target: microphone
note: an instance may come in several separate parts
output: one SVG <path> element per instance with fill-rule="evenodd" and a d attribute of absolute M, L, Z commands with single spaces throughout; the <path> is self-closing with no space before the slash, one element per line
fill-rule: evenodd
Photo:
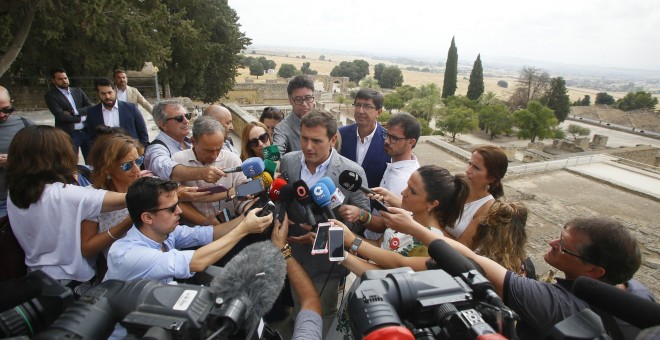
<path fill-rule="evenodd" d="M 428 244 L 428 252 L 431 258 L 439 265 L 440 269 L 444 270 L 452 276 L 457 276 L 462 278 L 473 290 L 476 297 L 500 308 L 508 310 L 499 296 L 495 292 L 494 285 L 477 271 L 473 263 L 467 258 L 454 249 L 447 243 L 443 240 L 437 239 Z"/>
<path fill-rule="evenodd" d="M 264 167 L 265 167 L 264 171 L 268 173 L 274 178 L 277 167 L 277 163 L 274 162 L 268 159 L 265 159 L 264 162 Z"/>
<path fill-rule="evenodd" d="M 324 183 L 318 182 L 312 189 L 312 199 L 317 205 L 323 209 L 323 212 L 327 218 L 332 219 L 336 219 L 332 210 L 330 206 L 331 198 L 330 190 L 328 188 Z"/>
<path fill-rule="evenodd" d="M 357 192 L 355 191 L 360 190 L 366 194 L 375 194 L 375 192 L 368 188 L 362 185 L 362 178 L 358 174 L 354 172 L 349 170 L 345 170 L 340 174 L 339 179 L 339 184 L 344 188 L 352 192 Z M 380 201 L 371 199 L 372 207 L 380 211 L 388 211 L 387 207 Z"/>
<path fill-rule="evenodd" d="M 572 290 L 575 295 L 589 304 L 630 324 L 641 329 L 648 328 L 653 326 L 660 325 L 660 304 L 643 298 L 608 284 L 582 275 L 575 280 Z"/>
<path fill-rule="evenodd" d="M 269 197 L 271 201 L 276 202 L 280 201 L 280 191 L 283 186 L 287 184 L 287 183 L 284 179 L 280 178 L 276 178 L 271 185 L 271 187 L 269 193 Z"/>
<path fill-rule="evenodd" d="M 286 183 L 280 188 L 279 193 L 279 197 L 280 207 L 278 213 L 278 219 L 280 223 L 282 223 L 286 212 L 288 207 L 288 203 L 292 201 L 294 197 L 294 189 L 292 184 Z"/>
<path fill-rule="evenodd" d="M 295 182 L 294 181 L 293 185 L 295 196 L 297 200 L 302 207 L 305 211 L 307 222 L 312 226 L 317 224 L 310 206 L 312 200 L 309 194 L 309 189 L 306 183 L 302 180 L 299 180 Z"/>
<path fill-rule="evenodd" d="M 268 172 L 263 172 L 253 177 L 253 180 L 261 180 L 264 188 L 268 188 L 273 182 L 273 180 L 271 176 Z"/>
<path fill-rule="evenodd" d="M 262 159 L 258 157 L 251 157 L 246 160 L 239 166 L 232 168 L 223 169 L 222 171 L 225 173 L 243 172 L 245 176 L 251 178 L 263 172 L 265 168 L 264 163 Z"/>
<path fill-rule="evenodd" d="M 265 159 L 273 161 L 279 161 L 281 157 L 277 145 L 271 145 L 263 148 L 262 151 L 264 158 Z"/>
<path fill-rule="evenodd" d="M 286 273 L 286 264 L 279 250 L 274 247 L 270 241 L 264 241 L 249 245 L 228 262 L 219 275 L 214 278 L 210 285 L 210 289 L 224 300 L 223 309 L 225 318 L 225 322 L 229 322 L 233 327 L 234 331 L 239 329 L 245 319 L 245 329 L 250 330 L 254 328 L 262 317 L 269 311 L 282 290 Z"/>
<path fill-rule="evenodd" d="M 329 177 L 325 176 L 319 180 L 318 183 L 322 183 L 326 185 L 328 189 L 331 194 L 330 197 L 330 209 L 334 209 L 342 205 L 345 199 L 344 194 L 337 188 L 332 180 Z"/>

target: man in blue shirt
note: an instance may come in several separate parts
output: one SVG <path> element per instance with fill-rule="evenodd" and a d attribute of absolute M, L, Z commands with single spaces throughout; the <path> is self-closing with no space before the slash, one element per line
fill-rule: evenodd
<path fill-rule="evenodd" d="M 223 256 L 247 234 L 264 232 L 272 220 L 272 214 L 258 218 L 255 213 L 261 209 L 254 209 L 248 213 L 246 217 L 242 216 L 226 223 L 212 226 L 187 227 L 178 224 L 181 212 L 176 190 L 177 183 L 155 177 L 144 177 L 139 179 L 130 186 L 126 195 L 127 208 L 134 224 L 125 237 L 116 241 L 110 249 L 108 256 L 108 270 L 104 280 L 114 279 L 127 280 L 140 278 L 156 280 L 166 283 L 176 278 L 183 279 L 193 276 L 195 272 L 203 271 L 210 265 L 216 262 Z M 195 246 L 202 246 L 196 250 L 177 250 Z"/>

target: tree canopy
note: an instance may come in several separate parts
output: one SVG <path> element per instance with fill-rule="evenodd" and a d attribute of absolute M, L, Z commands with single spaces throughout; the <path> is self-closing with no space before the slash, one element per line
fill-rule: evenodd
<path fill-rule="evenodd" d="M 295 76 L 299 74 L 301 72 L 292 64 L 282 64 L 279 69 L 277 73 L 277 76 L 283 78 L 290 78 Z"/>
<path fill-rule="evenodd" d="M 653 97 L 650 92 L 642 91 L 628 93 L 622 98 L 616 101 L 616 107 L 624 111 L 628 111 L 640 109 L 654 110 L 656 105 L 658 104 L 658 98 Z"/>
<path fill-rule="evenodd" d="M 340 64 L 334 67 L 331 71 L 330 76 L 335 77 L 348 77 L 350 81 L 357 83 L 369 74 L 369 66 L 368 62 L 360 59 L 356 59 L 351 62 L 345 61 L 340 62 Z"/>
<path fill-rule="evenodd" d="M 487 133 L 489 133 L 491 140 L 503 133 L 509 135 L 512 133 L 512 129 L 514 125 L 513 115 L 511 113 L 505 105 L 500 103 L 484 106 L 479 112 L 479 122 Z"/>
<path fill-rule="evenodd" d="M 569 124 L 568 129 L 567 127 L 567 132 L 572 135 L 575 141 L 577 141 L 577 138 L 581 136 L 589 136 L 591 132 L 590 128 L 579 126 L 581 125 L 573 124 Z"/>
<path fill-rule="evenodd" d="M 452 136 L 452 142 L 455 141 L 456 135 L 460 133 L 461 134 L 469 132 L 477 127 L 478 123 L 478 117 L 475 111 L 467 107 L 450 107 L 444 116 L 437 121 L 436 127 L 451 134 Z"/>
<path fill-rule="evenodd" d="M 317 75 L 319 71 L 313 70 L 310 67 L 311 63 L 309 62 L 304 62 L 302 65 L 300 70 L 303 75 Z"/>
<path fill-rule="evenodd" d="M 469 84 L 467 93 L 467 97 L 473 100 L 477 100 L 484 92 L 483 68 L 479 53 L 476 59 L 473 66 L 469 79 Z"/>
<path fill-rule="evenodd" d="M 616 102 L 613 96 L 610 95 L 605 92 L 600 92 L 596 94 L 595 104 L 606 105 L 612 105 Z"/>
<path fill-rule="evenodd" d="M 375 65 L 374 66 L 374 79 L 378 80 L 379 82 L 381 79 L 381 75 L 386 66 L 384 63 L 379 63 Z"/>
<path fill-rule="evenodd" d="M 565 80 L 561 77 L 551 78 L 550 84 L 550 88 L 542 98 L 541 102 L 554 111 L 555 116 L 560 123 L 564 121 L 570 112 L 570 100 L 566 86 Z"/>
<path fill-rule="evenodd" d="M 389 66 L 382 70 L 379 82 L 380 86 L 384 88 L 395 88 L 403 84 L 403 78 L 402 71 L 396 66 Z"/>
<path fill-rule="evenodd" d="M 518 138 L 523 139 L 529 139 L 533 144 L 537 139 L 542 140 L 547 138 L 551 138 L 555 136 L 555 128 L 559 123 L 552 110 L 537 101 L 530 101 L 527 105 L 527 109 L 521 109 L 514 112 L 514 120 L 516 125 L 519 129 L 518 134 Z"/>
<path fill-rule="evenodd" d="M 533 67 L 528 67 L 526 66 L 520 71 L 516 87 L 512 95 L 509 100 L 509 106 L 516 108 L 526 107 L 529 101 L 538 100 L 544 95 L 550 82 L 550 77 L 548 73 L 540 69 Z"/>
<path fill-rule="evenodd" d="M 457 50 L 454 37 L 452 37 L 451 45 L 448 51 L 447 60 L 444 75 L 444 79 L 442 91 L 442 98 L 446 98 L 455 94 L 457 87 L 457 63 L 458 57 Z"/>
<path fill-rule="evenodd" d="M 263 64 L 256 62 L 258 63 L 254 63 L 249 66 L 250 74 L 250 75 L 257 76 L 257 78 L 264 75 L 264 69 L 262 65 Z"/>

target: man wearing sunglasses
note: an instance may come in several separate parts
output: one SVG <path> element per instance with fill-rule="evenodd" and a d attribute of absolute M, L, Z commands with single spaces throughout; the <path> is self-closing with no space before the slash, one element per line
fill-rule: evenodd
<path fill-rule="evenodd" d="M 544 261 L 566 274 L 564 279 L 556 278 L 556 283 L 540 282 L 509 271 L 491 259 L 478 255 L 457 241 L 442 236 L 441 238 L 461 254 L 473 260 L 483 268 L 486 278 L 494 285 L 495 291 L 502 298 L 504 303 L 522 318 L 517 327 L 518 336 L 522 339 L 545 339 L 552 327 L 559 322 L 584 309 L 591 308 L 588 303 L 572 294 L 573 281 L 582 275 L 610 284 L 647 299 L 654 300 L 651 292 L 638 281 L 631 279 L 641 264 L 641 250 L 636 240 L 625 226 L 612 219 L 600 217 L 578 217 L 567 222 L 558 232 L 558 237 L 549 242 L 550 248 L 544 256 Z M 438 238 L 437 234 L 429 233 L 427 228 L 415 223 L 409 223 L 410 217 L 398 208 L 391 208 L 392 214 L 382 213 L 391 225 L 396 225 L 398 231 L 412 235 L 426 245 Z M 617 338 L 634 339 L 640 330 L 604 312 L 597 311 L 610 335 L 621 334 Z M 438 268 L 443 269 L 442 263 L 438 263 Z"/>
<path fill-rule="evenodd" d="M 132 137 L 138 140 L 145 147 L 149 145 L 149 139 L 148 132 L 144 118 L 135 104 L 117 100 L 117 96 L 112 83 L 108 78 L 99 78 L 95 80 L 95 87 L 98 96 L 101 103 L 95 105 L 88 109 L 88 115 L 85 123 L 87 127 L 87 132 L 91 141 L 95 140 L 97 134 L 96 127 L 102 125 L 113 127 L 120 127 L 126 131 Z"/>
<path fill-rule="evenodd" d="M 7 216 L 7 189 L 5 183 L 5 171 L 9 146 L 15 134 L 24 127 L 30 125 L 36 125 L 33 121 L 13 115 L 14 110 L 8 90 L 4 87 L 0 86 L 0 218 Z"/>
<path fill-rule="evenodd" d="M 301 118 L 314 110 L 315 105 L 314 90 L 314 82 L 307 76 L 297 76 L 290 81 L 287 87 L 287 91 L 292 110 L 280 123 L 275 126 L 273 137 L 273 144 L 277 145 L 281 156 L 288 152 L 301 150 L 300 135 Z"/>
<path fill-rule="evenodd" d="M 222 170 L 212 165 L 201 167 L 192 167 L 178 163 L 171 158 L 176 152 L 192 148 L 192 142 L 188 135 L 190 131 L 189 121 L 190 116 L 186 111 L 181 102 L 174 100 L 166 100 L 158 103 L 154 106 L 153 113 L 154 121 L 160 129 L 160 133 L 156 137 L 146 149 L 145 154 L 145 161 L 146 169 L 151 171 L 158 177 L 179 182 L 202 180 L 208 183 L 215 183 L 222 177 L 226 175 Z"/>
<path fill-rule="evenodd" d="M 386 130 L 376 121 L 382 112 L 383 102 L 383 94 L 379 91 L 362 87 L 357 93 L 353 104 L 354 110 L 354 117 L 355 123 L 341 127 L 339 130 L 342 140 L 341 155 L 359 164 L 364 170 L 366 174 L 367 180 L 366 186 L 377 186 L 381 181 L 387 165 L 390 161 L 390 157 L 385 153 L 383 136 Z"/>

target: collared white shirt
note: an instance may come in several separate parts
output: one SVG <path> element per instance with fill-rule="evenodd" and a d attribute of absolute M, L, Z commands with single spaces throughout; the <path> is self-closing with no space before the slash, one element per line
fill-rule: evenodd
<path fill-rule="evenodd" d="M 356 129 L 357 138 L 356 157 L 356 163 L 361 166 L 368 150 L 371 142 L 377 129 L 375 124 L 372 133 L 365 137 L 363 143 L 359 134 L 358 129 Z"/>
<path fill-rule="evenodd" d="M 79 115 L 75 101 L 72 95 L 70 90 L 68 88 L 65 90 L 58 87 L 62 94 L 67 98 L 70 103 L 73 110 L 74 115 Z M 81 118 L 81 122 L 74 125 L 75 130 L 80 130 L 84 128 L 85 127 L 83 123 L 85 122 L 87 117 L 86 116 L 82 116 Z"/>
<path fill-rule="evenodd" d="M 104 122 L 105 125 L 109 127 L 118 127 L 120 126 L 118 106 L 118 102 L 116 100 L 111 110 L 109 110 L 104 106 L 106 105 L 101 104 L 102 111 Z"/>
<path fill-rule="evenodd" d="M 128 87 L 123 91 L 118 88 L 114 88 L 116 89 L 116 94 L 117 100 L 120 100 L 126 102 L 128 101 L 127 98 Z"/>
<path fill-rule="evenodd" d="M 308 168 L 305 162 L 304 153 L 301 153 L 301 165 L 302 163 L 300 178 L 306 183 L 308 187 L 315 185 L 321 178 L 325 176 L 326 173 L 329 166 L 330 159 L 332 158 L 334 153 L 336 152 L 334 148 L 331 148 L 331 152 L 329 156 L 323 163 L 316 167 L 315 173 L 313 175 Z"/>

